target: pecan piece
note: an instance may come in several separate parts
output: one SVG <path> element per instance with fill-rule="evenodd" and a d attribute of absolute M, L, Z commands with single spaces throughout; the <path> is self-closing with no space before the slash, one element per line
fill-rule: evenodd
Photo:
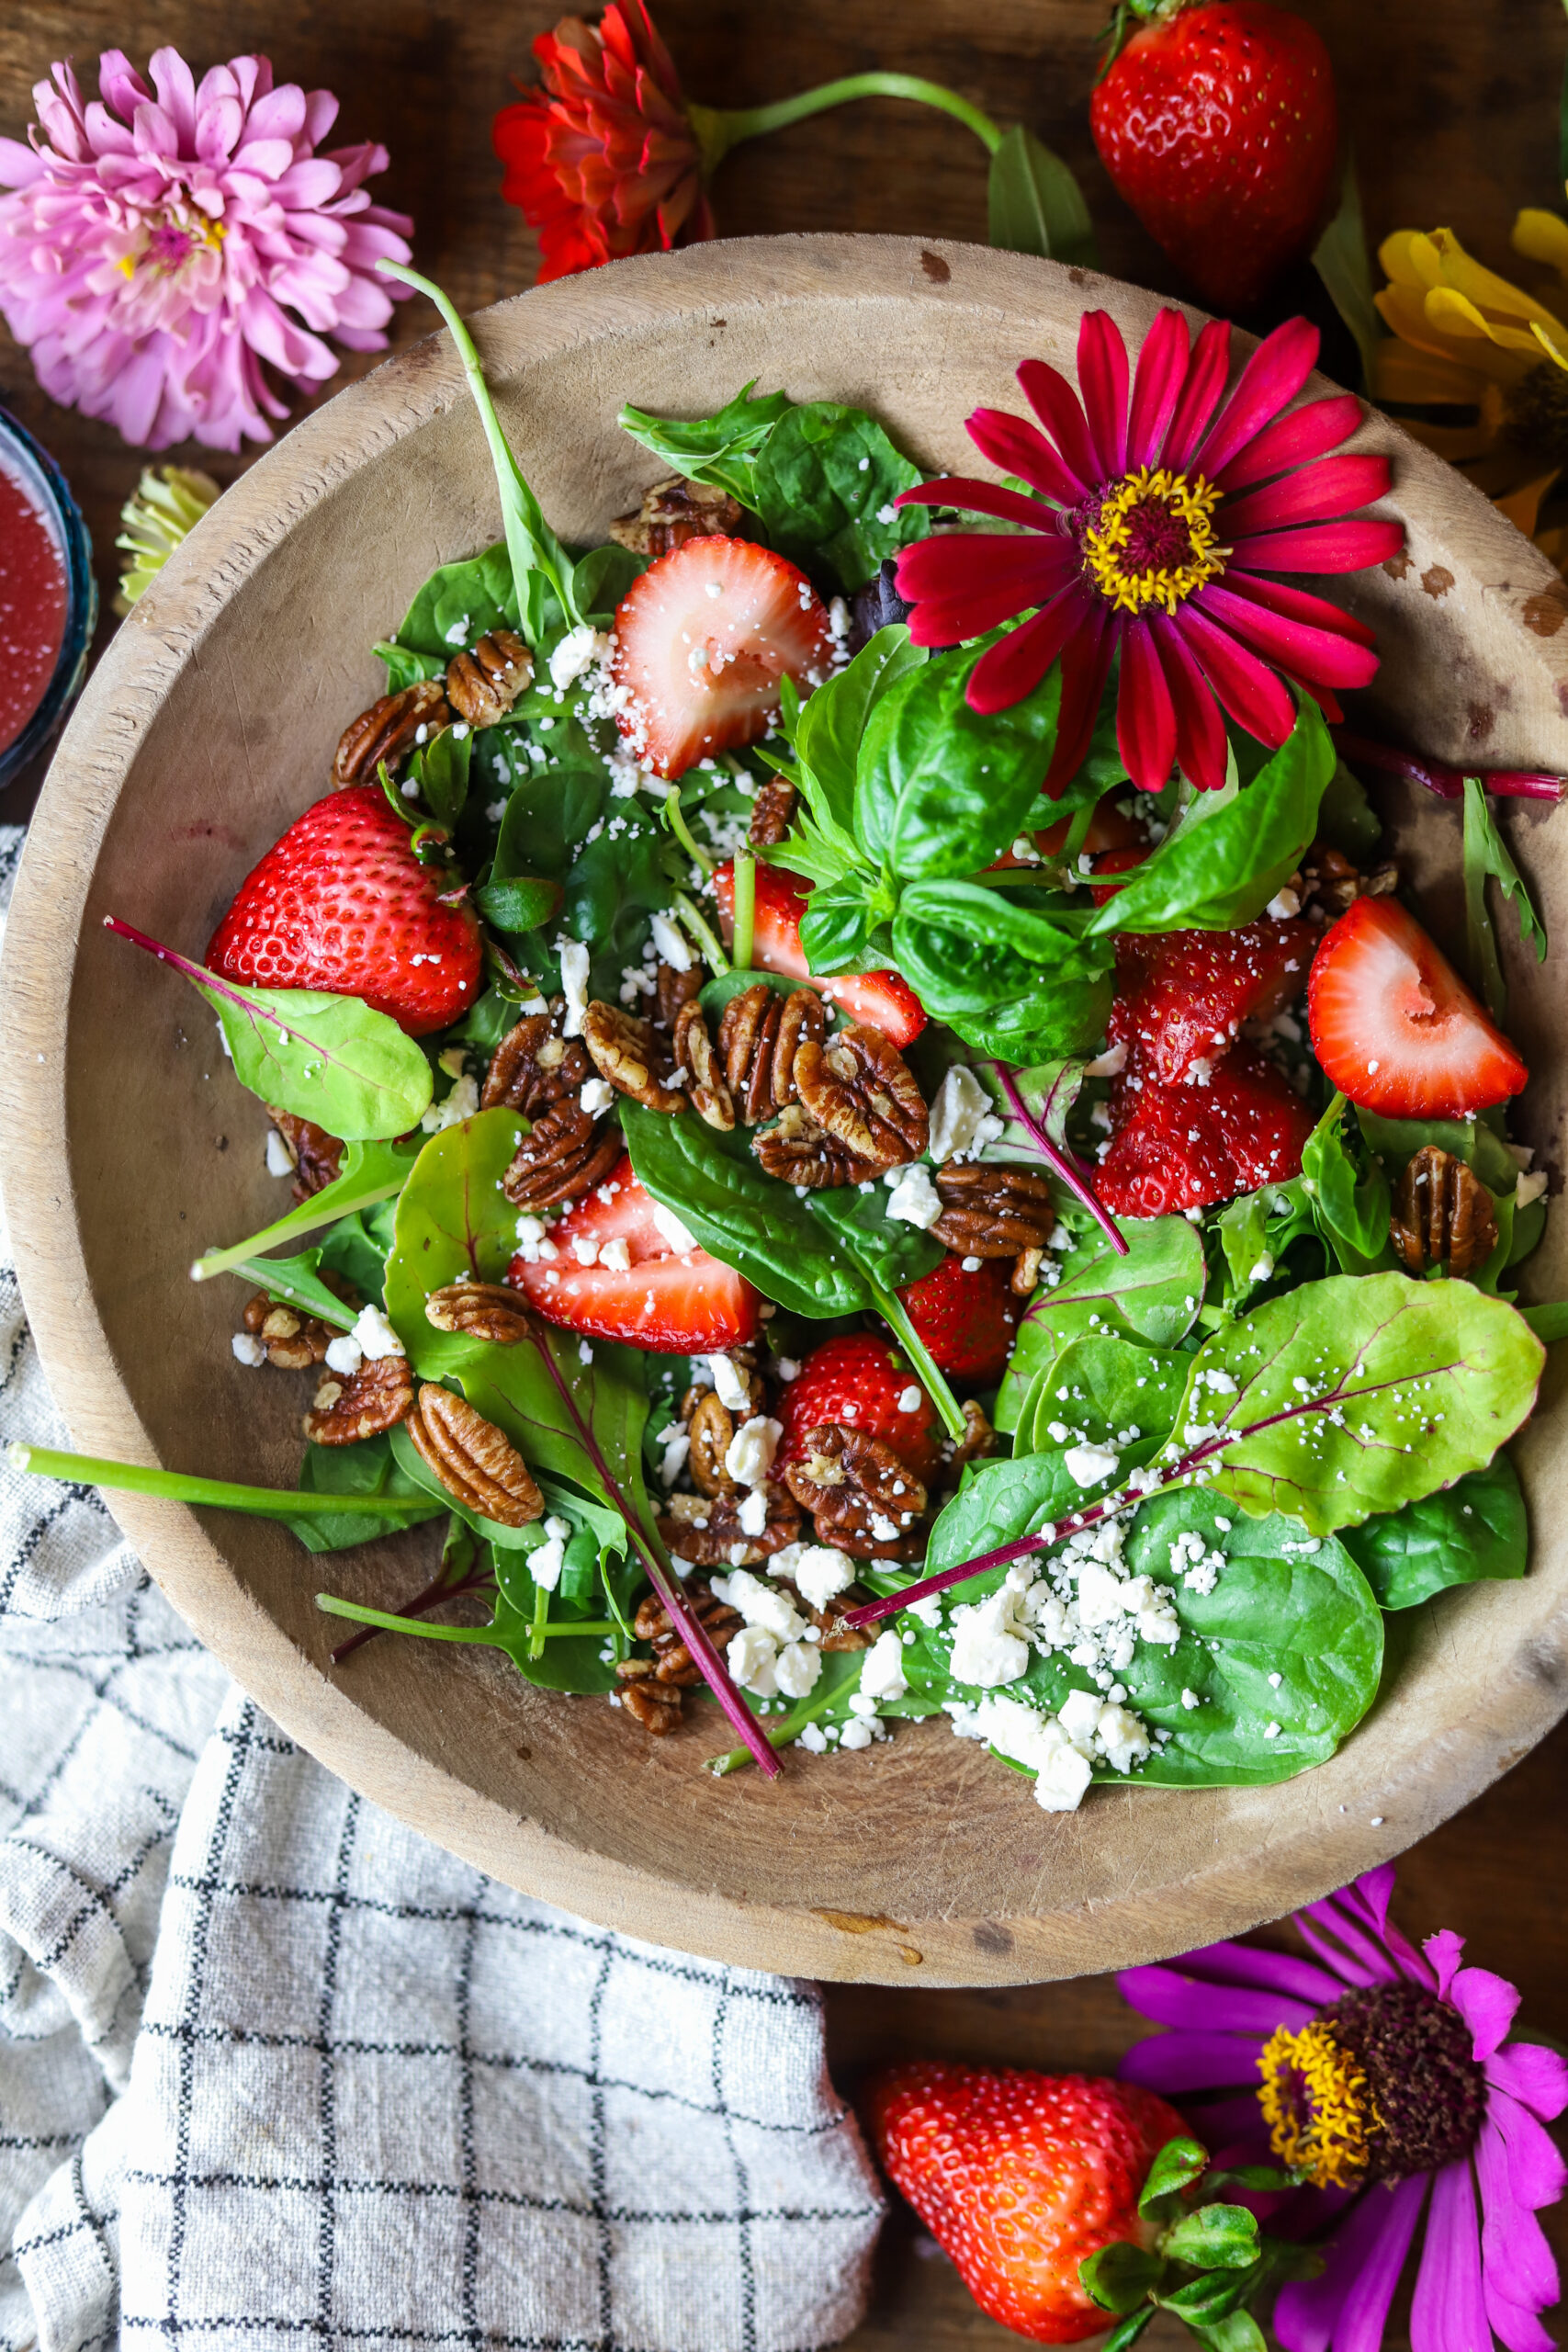
<path fill-rule="evenodd" d="M 502 1431 L 452 1392 L 433 1383 L 421 1385 L 417 1407 L 408 1419 L 408 1434 L 423 1461 L 445 1488 L 465 1506 L 502 1525 L 520 1528 L 542 1517 L 545 1503 L 529 1469 Z"/>
<path fill-rule="evenodd" d="M 985 1165 L 948 1160 L 935 1171 L 934 1184 L 944 1209 L 931 1229 L 934 1238 L 961 1256 L 1016 1257 L 1021 1252 L 1043 1250 L 1058 1216 L 1048 1179 L 1032 1169 L 1005 1165 Z"/>
<path fill-rule="evenodd" d="M 514 1206 L 535 1212 L 578 1197 L 606 1178 L 621 1159 L 624 1147 L 617 1129 L 604 1128 L 573 1099 L 558 1102 L 533 1123 L 502 1179 L 502 1190 Z"/>
<path fill-rule="evenodd" d="M 513 630 L 503 628 L 482 635 L 471 651 L 458 652 L 448 664 L 446 675 L 446 697 L 459 716 L 476 729 L 490 727 L 504 717 L 533 680 L 534 663 L 531 652 Z"/>
<path fill-rule="evenodd" d="M 822 1635 L 818 1646 L 824 1655 L 861 1651 L 870 1647 L 877 1637 L 877 1632 L 848 1626 L 843 1621 L 855 1600 L 852 1594 L 834 1596 L 822 1611 L 802 1600 L 800 1607 Z"/>
<path fill-rule="evenodd" d="M 710 1568 L 753 1565 L 801 1538 L 802 1516 L 786 1489 L 770 1482 L 759 1490 L 765 1497 L 766 1519 L 761 1530 L 753 1534 L 741 1525 L 740 1512 L 749 1498 L 734 1488 L 716 1497 L 678 1495 L 670 1497 L 669 1510 L 657 1521 L 660 1535 L 673 1555 L 694 1565 Z"/>
<path fill-rule="evenodd" d="M 1040 1281 L 1040 1271 L 1044 1254 L 1043 1248 L 1032 1246 L 1020 1251 L 1014 1262 L 1009 1286 L 1016 1296 L 1030 1298 Z"/>
<path fill-rule="evenodd" d="M 699 995 L 704 980 L 704 968 L 694 961 L 682 971 L 661 958 L 655 972 L 655 1024 L 661 1029 L 673 1030 L 682 1009 Z"/>
<path fill-rule="evenodd" d="M 374 782 L 382 762 L 394 775 L 410 751 L 451 723 L 452 716 L 441 680 L 416 681 L 398 692 L 379 698 L 352 722 L 341 737 L 333 761 L 332 782 L 338 788 L 364 781 Z"/>
<path fill-rule="evenodd" d="M 957 1444 L 946 1466 L 944 1484 L 953 1487 L 958 1485 L 963 1469 L 969 1464 L 996 1454 L 998 1442 L 996 1432 L 980 1405 L 973 1399 L 964 1400 L 961 1408 L 965 1425 L 965 1436 Z"/>
<path fill-rule="evenodd" d="M 1429 1144 L 1417 1151 L 1404 1170 L 1396 1188 L 1391 1219 L 1391 1238 L 1408 1270 L 1418 1274 L 1426 1266 L 1446 1262 L 1450 1277 L 1466 1276 L 1495 1249 L 1498 1238 L 1492 1195 L 1464 1161 Z"/>
<path fill-rule="evenodd" d="M 680 1687 L 658 1681 L 652 1660 L 633 1659 L 621 1662 L 615 1669 L 622 1685 L 611 1699 L 653 1736 L 665 1736 L 683 1720 L 683 1692 Z"/>
<path fill-rule="evenodd" d="M 735 1104 L 718 1061 L 700 1003 L 694 999 L 681 1008 L 674 1025 L 673 1040 L 675 1066 L 685 1069 L 690 1079 L 690 1103 L 705 1124 L 721 1133 L 732 1131 L 736 1123 Z"/>
<path fill-rule="evenodd" d="M 245 1330 L 263 1341 L 269 1363 L 285 1370 L 302 1370 L 323 1362 L 329 1343 L 341 1334 L 317 1317 L 304 1316 L 285 1302 L 275 1302 L 265 1292 L 257 1292 L 247 1303 L 242 1317 Z"/>
<path fill-rule="evenodd" d="M 795 1500 L 813 1514 L 818 1541 L 856 1555 L 889 1558 L 907 1557 L 923 1540 L 918 1522 L 927 1505 L 926 1487 L 886 1442 L 843 1424 L 826 1423 L 805 1432 L 800 1455 L 783 1473 Z"/>
<path fill-rule="evenodd" d="M 880 1171 L 881 1162 L 860 1158 L 798 1103 L 788 1104 L 774 1125 L 757 1133 L 750 1147 L 765 1172 L 791 1184 L 817 1189 L 833 1188 L 874 1178 Z"/>
<path fill-rule="evenodd" d="M 685 1096 L 668 1083 L 676 1066 L 670 1041 L 659 1034 L 649 1021 L 597 1000 L 587 1006 L 583 1017 L 583 1042 L 597 1070 L 613 1087 L 652 1110 L 668 1114 L 682 1112 L 688 1107 Z"/>
<path fill-rule="evenodd" d="M 721 1018 L 718 1044 L 728 1083 L 737 1098 L 744 1123 L 752 1125 L 797 1101 L 794 1064 L 800 1046 L 807 1041 L 820 1042 L 826 1032 L 826 1017 L 819 997 L 807 987 L 783 993 L 760 981 L 731 999 Z"/>
<path fill-rule="evenodd" d="M 510 1347 L 534 1336 L 535 1323 L 525 1300 L 509 1285 L 477 1282 L 461 1282 L 445 1286 L 429 1295 L 425 1306 L 426 1318 L 434 1329 Z"/>
<path fill-rule="evenodd" d="M 687 1424 L 690 1445 L 688 1465 L 694 1485 L 702 1495 L 714 1498 L 733 1489 L 735 1483 L 725 1467 L 726 1455 L 735 1434 L 735 1420 L 714 1390 L 701 1391 L 693 1406 Z"/>
<path fill-rule="evenodd" d="M 928 1109 L 912 1073 L 885 1033 L 871 1024 L 856 1023 L 822 1043 L 807 1039 L 795 1057 L 794 1078 L 802 1102 L 815 1119 L 855 1155 L 882 1169 L 918 1159 L 928 1148 L 930 1126 Z"/>
<path fill-rule="evenodd" d="M 1288 887 L 1296 889 L 1303 910 L 1314 906 L 1320 910 L 1319 919 L 1332 920 L 1348 909 L 1357 897 L 1390 895 L 1398 886 L 1398 867 L 1389 861 L 1365 871 L 1359 870 L 1344 854 L 1328 844 L 1314 843 L 1305 855 L 1300 874 L 1292 877 Z"/>
<path fill-rule="evenodd" d="M 592 1067 L 580 1041 L 564 1039 L 559 1031 L 565 1010 L 564 998 L 556 998 L 547 1012 L 526 1016 L 506 1034 L 495 1050 L 481 1094 L 483 1110 L 505 1104 L 532 1119 L 570 1094 L 575 1094 L 592 1074 Z"/>
<path fill-rule="evenodd" d="M 657 558 L 698 537 L 734 535 L 743 519 L 742 508 L 731 495 L 717 486 L 700 483 L 677 475 L 658 482 L 644 492 L 639 509 L 611 523 L 609 537 L 635 552 Z"/>
<path fill-rule="evenodd" d="M 793 827 L 798 797 L 796 786 L 786 777 L 774 774 L 759 787 L 753 805 L 749 829 L 749 840 L 751 847 L 771 847 L 784 841 Z"/>
<path fill-rule="evenodd" d="M 303 1422 L 304 1434 L 311 1442 L 331 1447 L 356 1443 L 409 1419 L 414 1403 L 412 1374 L 406 1356 L 393 1354 L 366 1361 L 345 1383 L 333 1376 L 322 1380 Z"/>
<path fill-rule="evenodd" d="M 344 1143 L 314 1123 L 270 1105 L 267 1113 L 295 1166 L 293 1191 L 296 1201 L 302 1203 L 340 1175 Z"/>
<path fill-rule="evenodd" d="M 644 1598 L 634 1621 L 634 1632 L 638 1639 L 652 1644 L 653 1671 L 659 1682 L 679 1688 L 692 1688 L 704 1678 L 679 1630 L 655 1594 Z M 686 1597 L 694 1616 L 721 1653 L 743 1623 L 739 1612 L 717 1599 L 705 1582 L 695 1581 L 686 1587 Z M 617 1668 L 617 1674 L 626 1678 L 626 1662 Z"/>

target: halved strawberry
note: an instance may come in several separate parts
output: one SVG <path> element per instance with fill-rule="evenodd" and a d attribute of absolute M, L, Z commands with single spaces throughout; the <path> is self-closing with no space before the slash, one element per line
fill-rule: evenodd
<path fill-rule="evenodd" d="M 1010 1354 L 1021 1308 L 1010 1288 L 1010 1261 L 987 1258 L 969 1266 L 958 1256 L 949 1253 L 931 1273 L 901 1288 L 898 1295 L 916 1330 L 940 1371 L 968 1383 L 987 1387 L 999 1379 Z"/>
<path fill-rule="evenodd" d="M 914 1040 L 927 1024 L 927 1016 L 914 992 L 897 972 L 886 970 L 819 979 L 810 974 L 798 929 L 813 885 L 782 868 L 758 863 L 755 871 L 752 968 L 807 981 L 853 1020 L 876 1025 L 900 1049 Z M 727 945 L 733 940 L 733 866 L 728 862 L 716 868 L 714 876 L 723 936 Z"/>
<path fill-rule="evenodd" d="M 1529 1074 L 1523 1061 L 1422 927 L 1392 898 L 1362 896 L 1325 934 L 1314 964 L 1309 996 L 1309 1023 L 1314 1050 L 1330 1081 L 1351 1101 L 1391 1119 L 1450 1118 L 1501 1103 L 1523 1088 Z"/>
<path fill-rule="evenodd" d="M 1116 805 L 1125 794 L 1125 787 L 1121 787 L 1102 797 L 1095 806 L 1082 845 L 1082 854 L 1090 856 L 1140 845 L 1146 854 L 1147 844 L 1138 824 Z M 1032 843 L 1043 856 L 1060 856 L 1075 818 L 1070 813 L 1032 835 Z M 987 871 L 1006 870 L 1033 863 L 1032 859 L 1018 857 L 1010 847 Z"/>
<path fill-rule="evenodd" d="M 760 740 L 779 707 L 781 679 L 785 673 L 807 691 L 826 675 L 831 643 L 828 615 L 803 571 L 774 552 L 748 541 L 716 536 L 690 540 L 657 560 L 636 581 L 615 613 L 611 672 L 623 695 L 615 722 L 635 753 L 665 777 L 679 776 L 705 757 Z"/>
<path fill-rule="evenodd" d="M 869 1332 L 834 1338 L 823 1343 L 806 1359 L 796 1378 L 784 1387 L 777 1409 L 784 1431 L 776 1457 L 781 1464 L 800 1457 L 807 1431 L 823 1424 L 840 1423 L 883 1441 L 920 1479 L 929 1481 L 940 1462 L 943 1430 L 937 1409 L 908 1367 L 908 1359 L 889 1340 Z"/>
<path fill-rule="evenodd" d="M 1217 1062 L 1206 1083 L 1188 1082 L 1166 1088 L 1146 1078 L 1120 1080 L 1112 1094 L 1112 1115 L 1118 1124 L 1111 1148 L 1093 1179 L 1096 1193 L 1113 1215 L 1147 1218 L 1209 1205 L 1300 1173 L 1302 1150 L 1313 1128 L 1313 1114 L 1272 1063 L 1248 1046 L 1237 1046 Z"/>
<path fill-rule="evenodd" d="M 1264 917 L 1233 931 L 1189 930 L 1158 934 L 1122 934 L 1116 943 L 1116 992 L 1109 1025 L 1111 1043 L 1127 1043 L 1132 1065 L 1162 1087 L 1179 1085 L 1201 1063 L 1212 1063 L 1233 1045 L 1246 1018 L 1269 1019 L 1304 989 L 1317 935 L 1304 920 Z"/>
<path fill-rule="evenodd" d="M 421 865 L 411 848 L 411 826 L 393 811 L 377 785 L 340 789 L 308 808 L 257 864 L 241 886 L 208 946 L 207 967 L 239 985 L 350 994 L 395 1020 L 411 1036 L 447 1028 L 476 1000 L 483 978 L 479 926 L 471 906 L 439 902 L 455 880 L 449 870 Z"/>
<path fill-rule="evenodd" d="M 700 1353 L 724 1351 L 754 1338 L 760 1328 L 760 1294 L 739 1274 L 694 1246 L 680 1248 L 683 1228 L 649 1195 L 634 1174 L 629 1158 L 623 1158 L 608 1178 L 550 1228 L 547 1246 L 555 1255 L 530 1263 L 520 1254 L 509 1267 L 508 1281 L 523 1291 L 544 1319 L 592 1337 L 627 1341 L 652 1352 Z"/>

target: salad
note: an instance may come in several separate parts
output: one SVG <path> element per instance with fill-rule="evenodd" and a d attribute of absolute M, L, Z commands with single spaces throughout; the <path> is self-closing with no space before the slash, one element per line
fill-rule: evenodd
<path fill-rule="evenodd" d="M 1034 419 L 981 410 L 969 431 L 1002 480 L 923 477 L 867 412 L 746 389 L 712 417 L 621 416 L 663 474 L 602 547 L 563 547 L 515 466 L 465 329 L 434 288 L 486 426 L 506 527 L 501 543 L 435 571 L 377 652 L 387 688 L 343 733 L 325 789 L 242 884 L 200 963 L 110 922 L 182 971 L 214 1009 L 235 1078 L 268 1106 L 267 1158 L 296 1205 L 191 1271 L 237 1280 L 233 1378 L 307 1377 L 299 1485 L 288 1493 L 18 1449 L 29 1467 L 275 1516 L 320 1555 L 427 1522 L 422 1559 L 381 1609 L 321 1595 L 355 1630 L 335 1657 L 382 1633 L 502 1648 L 529 1682 L 618 1708 L 629 1739 L 677 1736 L 719 1772 L 863 1748 L 931 1715 L 1023 1774 L 1045 1810 L 1075 1809 L 1093 1782 L 1190 1787 L 1278 1781 L 1330 1757 L 1399 1669 L 1398 1618 L 1448 1587 L 1527 1572 L 1526 1508 L 1507 1453 L 1568 1310 L 1514 1306 L 1516 1270 L 1541 1238 L 1547 1182 L 1506 1125 L 1528 1071 L 1510 1042 L 1489 880 L 1540 956 L 1546 941 L 1478 777 L 1462 783 L 1468 977 L 1440 954 L 1380 852 L 1380 820 L 1335 731 L 1377 659 L 1365 626 L 1295 583 L 1397 554 L 1385 460 L 1342 451 L 1362 412 L 1345 395 L 1296 406 L 1317 342 L 1300 321 L 1268 340 L 1230 387 L 1229 330 L 1162 312 L 1134 365 L 1104 313 L 1085 315 L 1077 390 L 1038 360 L 1018 371 Z"/>

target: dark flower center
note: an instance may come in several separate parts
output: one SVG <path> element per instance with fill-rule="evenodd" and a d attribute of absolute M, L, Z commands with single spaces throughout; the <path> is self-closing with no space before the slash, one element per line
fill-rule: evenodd
<path fill-rule="evenodd" d="M 1547 465 L 1568 464 L 1568 373 L 1552 362 L 1545 361 L 1530 369 L 1517 384 L 1500 392 L 1502 428 L 1508 440 L 1519 450 Z"/>
<path fill-rule="evenodd" d="M 1355 2187 L 1375 2180 L 1396 2181 L 1437 2167 L 1468 2152 L 1477 2140 L 1484 2109 L 1485 2078 L 1473 2055 L 1471 2031 L 1456 2009 L 1419 1984 L 1404 1981 L 1348 1992 L 1297 2033 L 1282 2028 L 1270 2038 L 1258 2061 L 1263 2082 L 1258 2097 L 1278 2160 L 1308 2172 L 1316 2186 Z"/>
<path fill-rule="evenodd" d="M 1143 467 L 1101 488 L 1068 518 L 1068 527 L 1078 547 L 1087 582 L 1114 608 L 1136 615 L 1156 605 L 1171 613 L 1189 596 L 1224 571 L 1226 549 L 1216 545 L 1212 517 L 1220 494 L 1201 478 Z"/>

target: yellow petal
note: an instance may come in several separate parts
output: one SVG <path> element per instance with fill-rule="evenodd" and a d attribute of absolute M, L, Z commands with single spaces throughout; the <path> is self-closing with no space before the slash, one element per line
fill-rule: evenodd
<path fill-rule="evenodd" d="M 1433 242 L 1448 241 L 1442 255 L 1442 286 L 1461 295 L 1482 311 L 1522 323 L 1536 319 L 1550 326 L 1560 325 L 1553 314 L 1527 292 L 1472 259 L 1446 232 L 1438 232 Z"/>
<path fill-rule="evenodd" d="M 1527 537 L 1534 536 L 1542 500 L 1557 480 L 1561 469 L 1555 468 L 1506 495 L 1495 497 L 1493 502 L 1499 512 L 1506 516 Z"/>
<path fill-rule="evenodd" d="M 1377 399 L 1414 405 L 1458 404 L 1470 405 L 1479 401 L 1484 380 L 1474 369 L 1450 357 L 1397 339 L 1399 328 L 1380 298 L 1380 307 L 1395 329 L 1395 337 L 1386 338 L 1377 346 L 1375 361 L 1375 387 Z"/>
<path fill-rule="evenodd" d="M 1568 222 L 1558 215 L 1541 209 L 1527 208 L 1518 212 L 1511 235 L 1511 245 L 1523 256 L 1554 268 L 1561 277 L 1568 278 Z"/>
<path fill-rule="evenodd" d="M 1507 384 L 1517 383 L 1532 367 L 1541 364 L 1541 347 L 1530 331 L 1489 322 L 1473 305 L 1450 287 L 1431 289 L 1426 300 L 1428 323 L 1453 340 L 1450 347 L 1457 357 L 1492 379 Z"/>
<path fill-rule="evenodd" d="M 1538 343 L 1558 368 L 1568 371 L 1568 334 L 1556 324 L 1551 332 L 1540 321 L 1532 322 L 1532 331 Z"/>
<path fill-rule="evenodd" d="M 1388 277 L 1394 285 L 1418 290 L 1439 282 L 1441 275 L 1441 258 L 1430 237 L 1422 232 L 1405 230 L 1393 232 L 1379 247 L 1379 260 Z"/>
<path fill-rule="evenodd" d="M 1427 319 L 1424 292 L 1401 285 L 1390 285 L 1373 296 L 1378 309 L 1393 334 L 1404 343 L 1439 360 L 1451 361 L 1465 367 L 1471 364 L 1472 349 L 1468 346 L 1461 350 L 1451 339 L 1446 339 L 1436 323 Z"/>

